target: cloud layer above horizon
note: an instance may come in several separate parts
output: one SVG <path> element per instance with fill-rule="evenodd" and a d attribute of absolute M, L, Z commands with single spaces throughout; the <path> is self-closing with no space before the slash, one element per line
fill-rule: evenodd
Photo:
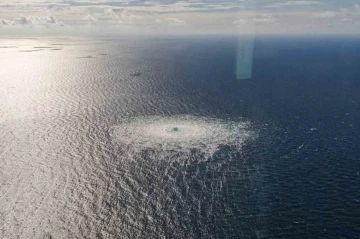
<path fill-rule="evenodd" d="M 360 4 L 352 0 L 322 0 L 314 1 L 306 0 L 292 1 L 270 0 L 197 0 L 182 1 L 174 0 L 19 0 L 15 2 L 11 0 L 0 0 L 0 31 L 20 34 L 39 30 L 57 32 L 66 32 L 119 33 L 131 31 L 141 33 L 233 33 L 240 29 L 245 33 L 256 28 L 256 32 L 265 34 L 270 33 L 288 33 L 292 34 L 327 33 L 360 34 Z"/>

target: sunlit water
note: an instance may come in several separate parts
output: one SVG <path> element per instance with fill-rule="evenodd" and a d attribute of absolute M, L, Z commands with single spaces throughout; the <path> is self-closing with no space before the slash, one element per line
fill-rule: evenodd
<path fill-rule="evenodd" d="M 311 52 L 323 60 L 323 68 L 316 66 L 317 58 L 312 63 L 297 42 L 283 40 L 257 41 L 254 64 L 254 76 L 252 80 L 239 82 L 235 80 L 234 70 L 236 39 L 204 38 L 132 39 L 128 38 L 114 39 L 1 39 L 0 41 L 0 238 L 280 238 L 336 238 L 343 237 L 354 238 L 358 229 L 360 188 L 359 181 L 359 98 L 355 73 L 357 55 L 352 55 L 352 64 L 339 63 L 331 56 L 334 48 L 330 47 Z M 336 65 L 348 73 L 331 72 Z M 316 42 L 300 42 L 305 46 L 318 46 Z M 354 41 L 347 40 L 347 45 L 357 46 Z M 302 72 L 288 69 L 300 67 Z"/>

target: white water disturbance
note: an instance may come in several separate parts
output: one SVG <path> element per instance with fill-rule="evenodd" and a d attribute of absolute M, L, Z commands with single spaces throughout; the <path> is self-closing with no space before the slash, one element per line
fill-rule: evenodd
<path fill-rule="evenodd" d="M 212 118 L 198 117 L 187 115 L 167 117 L 145 117 L 135 118 L 121 124 L 113 127 L 111 132 L 116 142 L 134 152 L 139 152 L 145 149 L 152 149 L 156 151 L 172 151 L 184 153 L 189 153 L 193 150 L 197 150 L 202 154 L 208 157 L 212 156 L 219 146 L 226 145 L 235 146 L 239 151 L 246 140 L 250 138 L 253 134 L 249 129 L 250 124 L 247 122 L 238 122 L 221 120 Z"/>

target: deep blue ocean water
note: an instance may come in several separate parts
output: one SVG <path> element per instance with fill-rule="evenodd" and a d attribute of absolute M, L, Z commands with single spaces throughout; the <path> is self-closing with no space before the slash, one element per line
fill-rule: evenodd
<path fill-rule="evenodd" d="M 236 38 L 227 36 L 160 37 L 130 37 L 91 39 L 5 39 L 0 50 L 0 75 L 2 87 L 0 156 L 3 163 L 0 167 L 1 204 L 0 209 L 0 235 L 5 238 L 53 237 L 58 238 L 360 238 L 360 42 L 358 37 L 286 37 L 262 36 L 255 39 L 253 78 L 246 80 L 235 80 Z M 166 153 L 150 147 L 131 154 L 111 136 L 111 128 L 135 117 L 175 117 L 179 115 L 188 115 L 215 119 L 250 122 L 251 131 L 256 132 L 256 137 L 246 141 L 239 150 L 224 143 L 209 159 L 194 149 L 189 155 L 174 151 Z M 202 127 L 202 122 L 194 120 L 189 123 L 197 129 Z"/>
<path fill-rule="evenodd" d="M 359 158 L 360 128 L 360 48 L 359 39 L 355 37 L 258 37 L 255 42 L 253 78 L 249 80 L 235 81 L 233 75 L 232 62 L 234 49 L 230 43 L 225 47 L 213 48 L 209 45 L 222 45 L 214 40 L 212 44 L 204 43 L 191 49 L 192 62 L 199 68 L 185 71 L 190 74 L 197 87 L 212 91 L 230 102 L 226 109 L 219 106 L 226 114 L 238 114 L 256 122 L 261 129 L 259 138 L 252 144 L 246 148 L 245 158 L 249 161 L 257 161 L 256 166 L 260 167 L 259 178 L 255 180 L 262 188 L 252 188 L 258 195 L 260 222 L 264 220 L 265 237 L 284 238 L 359 238 L 360 206 Z"/>

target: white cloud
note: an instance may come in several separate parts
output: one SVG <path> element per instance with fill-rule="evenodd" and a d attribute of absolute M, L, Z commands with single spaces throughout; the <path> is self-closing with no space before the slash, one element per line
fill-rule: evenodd
<path fill-rule="evenodd" d="M 354 7 L 354 12 L 353 10 L 354 14 L 355 15 L 360 17 L 360 4 L 355 4 Z"/>
<path fill-rule="evenodd" d="M 258 18 L 255 18 L 253 19 L 254 23 L 261 24 L 271 23 L 275 23 L 277 21 L 273 18 L 269 17 L 262 17 Z"/>
<path fill-rule="evenodd" d="M 235 25 L 241 26 L 254 24 L 256 25 L 265 24 L 276 23 L 276 19 L 270 14 L 264 14 L 257 17 L 249 18 L 245 19 L 241 19 L 234 21 L 233 22 L 234 26 Z"/>
<path fill-rule="evenodd" d="M 98 19 L 90 15 L 87 15 L 87 16 L 83 18 L 83 20 L 90 24 L 93 24 L 98 22 Z"/>
<path fill-rule="evenodd" d="M 338 12 L 332 11 L 327 11 L 323 12 L 315 13 L 313 16 L 313 18 L 322 19 L 329 19 L 337 17 L 339 14 Z"/>
<path fill-rule="evenodd" d="M 106 8 L 104 9 L 104 13 L 111 17 L 111 19 L 116 20 L 120 19 L 119 18 L 115 13 L 113 10 L 114 9 Z"/>
<path fill-rule="evenodd" d="M 318 19 L 330 20 L 331 19 L 337 19 L 343 22 L 351 22 L 355 23 L 360 20 L 360 5 L 356 3 L 352 9 L 342 8 L 338 11 L 331 11 L 317 12 L 313 14 L 313 18 Z"/>
<path fill-rule="evenodd" d="M 120 19 L 124 22 L 129 23 L 133 23 L 135 21 L 142 19 L 143 17 L 139 15 L 134 14 L 133 12 L 126 9 L 124 9 L 120 14 Z"/>
<path fill-rule="evenodd" d="M 41 27 L 60 26 L 64 26 L 64 23 L 58 20 L 53 16 L 49 15 L 44 17 L 34 16 L 23 16 L 10 20 L 0 19 L 0 25 L 5 26 L 21 26 L 33 28 L 34 27 Z"/>
<path fill-rule="evenodd" d="M 4 19 L 0 19 L 0 26 L 9 26 L 14 25 L 14 22 L 9 20 Z"/>
<path fill-rule="evenodd" d="M 327 24 L 332 24 L 335 29 L 345 29 L 349 32 L 359 32 L 355 24 L 360 21 L 360 4 L 349 4 L 350 0 L 335 3 L 324 0 L 262 0 L 256 1 L 257 8 L 255 11 L 254 4 L 255 0 L 144 0 L 67 0 L 0 0 L 0 10 L 1 14 L 0 25 L 1 30 L 8 28 L 16 28 L 20 26 L 30 32 L 33 28 L 40 27 L 48 28 L 65 25 L 56 19 L 60 19 L 70 28 L 79 29 L 84 26 L 93 25 L 102 29 L 136 28 L 140 31 L 151 32 L 155 29 L 168 32 L 178 26 L 183 26 L 173 31 L 182 32 L 190 31 L 198 33 L 198 31 L 216 33 L 233 33 L 235 28 L 251 28 L 248 26 L 257 26 L 258 31 L 287 33 L 289 31 L 305 32 L 309 30 L 314 32 L 326 30 Z M 45 13 L 56 17 L 40 17 Z M 15 29 L 16 31 L 20 33 L 23 31 Z M 83 27 L 86 31 L 90 28 Z M 60 30 L 56 27 L 54 31 Z"/>
<path fill-rule="evenodd" d="M 244 25 L 248 22 L 248 21 L 244 19 L 238 19 L 240 20 L 236 20 L 232 23 L 235 25 L 241 25 L 239 26 Z"/>
<path fill-rule="evenodd" d="M 168 19 L 167 17 L 168 24 L 171 25 L 179 26 L 186 25 L 186 22 L 182 20 L 176 19 L 178 18 L 169 17 Z"/>
<path fill-rule="evenodd" d="M 276 8 L 285 7 L 298 6 L 315 5 L 321 5 L 322 3 L 318 1 L 286 1 L 288 2 L 277 3 L 266 6 L 269 8 Z"/>
<path fill-rule="evenodd" d="M 90 14 L 89 14 L 84 18 L 82 19 L 89 23 L 93 24 L 95 23 L 104 27 L 106 26 L 123 25 L 121 26 L 128 25 L 134 25 L 140 21 L 144 17 L 139 15 L 135 14 L 127 9 L 121 9 L 121 10 L 100 6 L 102 7 L 92 8 L 90 10 Z"/>

